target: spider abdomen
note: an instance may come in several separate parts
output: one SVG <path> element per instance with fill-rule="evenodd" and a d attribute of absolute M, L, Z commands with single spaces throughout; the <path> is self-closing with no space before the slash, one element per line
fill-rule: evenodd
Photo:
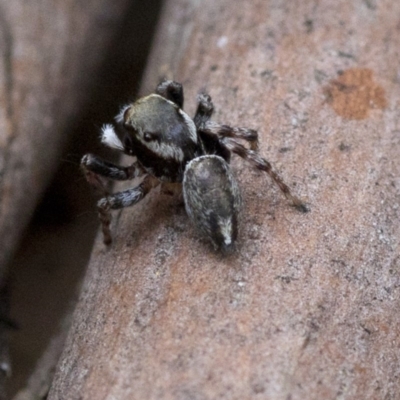
<path fill-rule="evenodd" d="M 215 247 L 226 252 L 232 251 L 238 234 L 238 216 L 241 205 L 241 198 L 238 185 L 230 170 L 229 166 L 225 160 L 221 157 L 213 155 L 206 155 L 194 159 L 188 163 L 185 171 L 183 183 L 183 189 L 186 211 L 198 229 L 210 239 Z"/>

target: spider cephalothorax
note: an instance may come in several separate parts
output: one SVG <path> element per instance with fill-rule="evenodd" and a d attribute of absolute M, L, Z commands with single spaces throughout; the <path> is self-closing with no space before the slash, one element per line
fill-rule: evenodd
<path fill-rule="evenodd" d="M 142 199 L 150 190 L 162 182 L 171 183 L 182 183 L 185 205 L 188 214 L 194 223 L 211 241 L 216 248 L 229 252 L 234 248 L 238 230 L 238 217 L 241 201 L 238 185 L 229 168 L 230 157 L 232 152 L 247 160 L 255 167 L 268 173 L 289 200 L 293 206 L 303 212 L 308 210 L 302 201 L 291 194 L 289 188 L 273 170 L 269 162 L 257 154 L 258 136 L 256 131 L 250 129 L 218 124 L 210 120 L 213 110 L 213 104 L 210 96 L 204 93 L 199 94 L 197 112 L 192 120 L 183 110 L 183 92 L 182 85 L 174 81 L 165 80 L 158 85 L 155 93 L 140 99 L 130 105 L 123 107 L 115 119 L 115 125 L 105 125 L 102 130 L 101 139 L 104 144 L 136 157 L 136 161 L 128 167 L 121 167 L 102 160 L 96 156 L 88 154 L 82 158 L 81 165 L 89 182 L 102 190 L 106 196 L 98 201 L 98 207 L 105 243 L 111 244 L 110 220 L 110 210 L 132 206 Z M 114 194 L 107 194 L 102 183 L 101 177 L 117 180 L 129 180 L 144 174 L 142 182 L 136 187 Z M 243 146 L 241 140 L 247 142 L 250 148 Z"/>

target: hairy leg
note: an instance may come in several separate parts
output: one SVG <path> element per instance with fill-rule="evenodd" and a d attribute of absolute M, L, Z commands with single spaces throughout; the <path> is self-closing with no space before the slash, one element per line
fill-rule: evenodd
<path fill-rule="evenodd" d="M 177 104 L 179 108 L 183 109 L 184 99 L 183 89 L 182 84 L 175 81 L 167 80 L 163 80 L 157 87 L 155 93 Z"/>
<path fill-rule="evenodd" d="M 204 132 L 209 133 L 216 135 L 221 138 L 226 138 L 239 139 L 244 140 L 248 142 L 251 150 L 256 151 L 258 150 L 258 132 L 252 129 L 241 127 L 232 127 L 227 125 L 221 124 L 216 123 L 209 120 L 202 129 Z"/>
<path fill-rule="evenodd" d="M 81 161 L 81 167 L 88 182 L 97 189 L 99 190 L 102 195 L 109 194 L 101 178 L 102 177 L 112 180 L 124 181 L 133 179 L 143 174 L 144 172 L 137 162 L 127 167 L 119 166 L 104 160 L 101 158 L 92 154 L 86 154 Z"/>
<path fill-rule="evenodd" d="M 256 168 L 265 172 L 269 174 L 269 175 L 278 186 L 285 196 L 291 203 L 291 205 L 298 209 L 299 211 L 303 212 L 307 212 L 309 211 L 306 205 L 297 197 L 291 194 L 291 192 L 289 188 L 272 168 L 272 165 L 268 161 L 261 157 L 255 152 L 246 148 L 237 142 L 233 139 L 229 138 L 225 138 L 221 141 L 223 141 L 227 148 L 244 159 L 248 161 Z"/>
<path fill-rule="evenodd" d="M 205 93 L 200 93 L 198 96 L 198 104 L 196 112 L 193 120 L 197 129 L 200 130 L 204 128 L 209 121 L 211 117 L 214 110 L 214 106 L 212 102 L 211 96 Z"/>
<path fill-rule="evenodd" d="M 258 134 L 256 130 L 240 127 L 233 127 L 226 125 L 216 123 L 210 120 L 214 110 L 214 106 L 210 95 L 206 93 L 201 93 L 198 97 L 198 106 L 193 120 L 198 130 L 203 132 L 208 135 L 215 135 L 219 138 L 226 137 L 245 140 L 250 144 L 250 148 L 255 151 L 258 149 Z"/>
<path fill-rule="evenodd" d="M 112 241 L 112 237 L 110 228 L 111 220 L 111 210 L 116 210 L 131 206 L 137 203 L 145 197 L 150 191 L 152 189 L 159 185 L 160 182 L 154 177 L 150 175 L 147 175 L 142 182 L 137 187 L 113 194 L 110 195 L 99 200 L 97 204 L 99 216 L 102 226 L 103 238 L 104 244 L 109 245 Z"/>

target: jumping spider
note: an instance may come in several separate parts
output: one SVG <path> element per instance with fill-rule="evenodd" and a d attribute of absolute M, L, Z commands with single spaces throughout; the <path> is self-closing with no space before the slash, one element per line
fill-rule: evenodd
<path fill-rule="evenodd" d="M 110 228 L 111 218 L 110 211 L 134 205 L 161 183 L 178 183 L 182 185 L 186 211 L 195 224 L 211 241 L 215 247 L 229 253 L 234 247 L 238 230 L 238 215 L 241 204 L 241 199 L 238 186 L 229 168 L 230 157 L 232 152 L 247 160 L 256 168 L 268 173 L 294 207 L 303 212 L 307 211 L 305 204 L 298 198 L 292 195 L 289 188 L 273 170 L 270 163 L 258 155 L 258 135 L 255 130 L 218 124 L 210 120 L 214 107 L 210 96 L 205 93 L 199 94 L 197 110 L 192 120 L 183 110 L 184 97 L 182 85 L 176 81 L 164 80 L 158 85 L 154 94 L 144 97 L 129 105 L 123 107 L 115 119 L 115 125 L 104 125 L 102 129 L 101 140 L 105 145 L 137 158 L 129 167 L 117 166 L 88 153 L 81 159 L 81 165 L 89 183 L 100 189 L 105 196 L 98 201 L 97 205 L 103 233 L 104 243 L 108 245 L 112 240 Z M 136 187 L 118 193 L 108 194 L 100 177 L 116 180 L 129 180 L 144 175 L 142 182 Z M 249 144 L 250 150 L 241 144 L 241 139 Z"/>

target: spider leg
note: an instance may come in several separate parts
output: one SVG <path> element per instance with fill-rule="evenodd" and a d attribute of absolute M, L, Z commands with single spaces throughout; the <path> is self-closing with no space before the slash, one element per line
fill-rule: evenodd
<path fill-rule="evenodd" d="M 200 93 L 197 98 L 198 102 L 198 106 L 193 120 L 197 129 L 199 130 L 204 128 L 209 121 L 211 117 L 214 110 L 214 106 L 212 102 L 211 96 L 206 93 Z"/>
<path fill-rule="evenodd" d="M 107 245 L 111 244 L 112 240 L 110 227 L 111 221 L 111 210 L 116 210 L 131 206 L 137 203 L 145 197 L 150 191 L 152 189 L 159 185 L 160 181 L 151 175 L 146 175 L 143 181 L 136 187 L 107 196 L 99 200 L 97 204 L 99 216 L 101 222 L 103 235 L 103 242 Z"/>
<path fill-rule="evenodd" d="M 198 133 L 201 139 L 201 142 L 204 154 L 212 155 L 214 154 L 219 156 L 223 158 L 228 164 L 230 163 L 231 151 L 227 147 L 217 135 L 210 132 L 199 129 Z"/>
<path fill-rule="evenodd" d="M 104 177 L 108 179 L 121 181 L 133 179 L 143 174 L 144 172 L 140 165 L 136 162 L 127 167 L 119 166 L 104 160 L 101 158 L 92 154 L 85 154 L 81 161 L 81 167 L 85 175 L 87 181 L 104 195 L 109 194 L 101 178 Z"/>
<path fill-rule="evenodd" d="M 212 102 L 211 96 L 206 93 L 201 93 L 198 97 L 198 106 L 193 120 L 198 130 L 209 135 L 215 135 L 219 137 L 227 137 L 245 140 L 250 143 L 250 148 L 255 151 L 258 149 L 258 135 L 257 131 L 251 129 L 240 127 L 233 127 L 216 123 L 211 121 L 210 120 L 214 110 L 214 106 Z"/>
<path fill-rule="evenodd" d="M 219 137 L 226 138 L 239 139 L 244 140 L 248 142 L 251 150 L 256 151 L 258 150 L 258 132 L 252 129 L 241 127 L 232 127 L 227 125 L 221 124 L 216 123 L 209 120 L 205 125 L 202 130 L 206 132 L 214 134 Z"/>
<path fill-rule="evenodd" d="M 269 175 L 279 187 L 284 194 L 286 198 L 290 201 L 292 206 L 296 208 L 302 212 L 307 212 L 309 211 L 307 207 L 302 200 L 292 194 L 289 188 L 272 168 L 272 165 L 268 161 L 261 157 L 253 150 L 249 150 L 237 142 L 233 139 L 229 138 L 225 138 L 221 140 L 226 146 L 230 150 L 244 159 L 248 161 L 256 168 L 265 172 L 269 174 Z"/>
<path fill-rule="evenodd" d="M 165 79 L 161 82 L 159 84 L 156 89 L 155 93 L 175 103 L 179 108 L 183 109 L 184 99 L 183 89 L 182 84 L 175 81 Z"/>

